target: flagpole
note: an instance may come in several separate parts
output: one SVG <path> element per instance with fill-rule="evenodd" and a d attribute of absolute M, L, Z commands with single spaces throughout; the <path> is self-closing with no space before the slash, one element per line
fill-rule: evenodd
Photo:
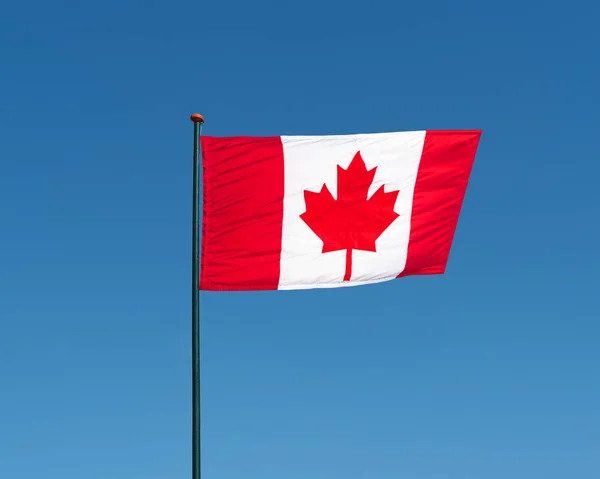
<path fill-rule="evenodd" d="M 200 326 L 199 303 L 199 238 L 200 220 L 199 216 L 200 204 L 200 140 L 201 128 L 205 118 L 199 114 L 192 114 L 190 118 L 194 125 L 193 172 L 192 247 L 192 479 L 201 479 L 201 455 L 200 420 L 201 413 L 200 404 Z"/>

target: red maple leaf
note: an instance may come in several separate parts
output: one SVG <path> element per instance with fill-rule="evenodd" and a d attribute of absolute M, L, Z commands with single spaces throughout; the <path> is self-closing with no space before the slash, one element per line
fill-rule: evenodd
<path fill-rule="evenodd" d="M 350 281 L 352 269 L 352 249 L 375 252 L 376 248 L 375 242 L 399 215 L 393 210 L 399 191 L 385 192 L 383 185 L 367 200 L 368 191 L 374 179 L 376 167 L 368 171 L 359 150 L 346 170 L 337 165 L 338 189 L 337 201 L 324 183 L 319 193 L 304 190 L 306 212 L 299 216 L 323 242 L 322 253 L 342 250 L 346 250 L 346 266 L 344 281 Z"/>

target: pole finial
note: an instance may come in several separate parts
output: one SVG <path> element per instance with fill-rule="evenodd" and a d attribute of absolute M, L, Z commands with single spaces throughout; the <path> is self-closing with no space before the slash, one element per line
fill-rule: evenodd
<path fill-rule="evenodd" d="M 204 123 L 204 116 L 200 114 L 195 113 L 193 114 L 192 114 L 190 118 L 192 122 L 197 123 Z"/>

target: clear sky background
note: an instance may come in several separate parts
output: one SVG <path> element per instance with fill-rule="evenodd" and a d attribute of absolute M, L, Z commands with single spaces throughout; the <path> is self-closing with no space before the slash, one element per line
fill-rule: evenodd
<path fill-rule="evenodd" d="M 483 129 L 483 133 L 446 274 L 341 290 L 201 295 L 202 334 L 203 468 L 205 479 L 564 479 L 600 478 L 600 349 L 598 139 L 600 92 L 598 2 L 441 1 L 411 2 L 350 0 L 167 2 L 134 0 L 3 3 L 0 26 L 0 477 L 8 479 L 158 479 L 191 477 L 190 282 L 192 111 L 206 115 L 206 135 L 340 134 L 423 129 Z"/>

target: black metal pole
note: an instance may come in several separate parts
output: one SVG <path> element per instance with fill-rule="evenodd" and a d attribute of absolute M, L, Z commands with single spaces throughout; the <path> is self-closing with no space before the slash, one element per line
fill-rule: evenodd
<path fill-rule="evenodd" d="M 201 479 L 201 452 L 200 419 L 201 414 L 200 403 L 200 328 L 199 305 L 199 247 L 200 221 L 199 217 L 200 205 L 200 139 L 201 129 L 204 119 L 202 115 L 194 114 L 190 117 L 194 124 L 193 175 L 192 250 L 192 479 Z"/>

